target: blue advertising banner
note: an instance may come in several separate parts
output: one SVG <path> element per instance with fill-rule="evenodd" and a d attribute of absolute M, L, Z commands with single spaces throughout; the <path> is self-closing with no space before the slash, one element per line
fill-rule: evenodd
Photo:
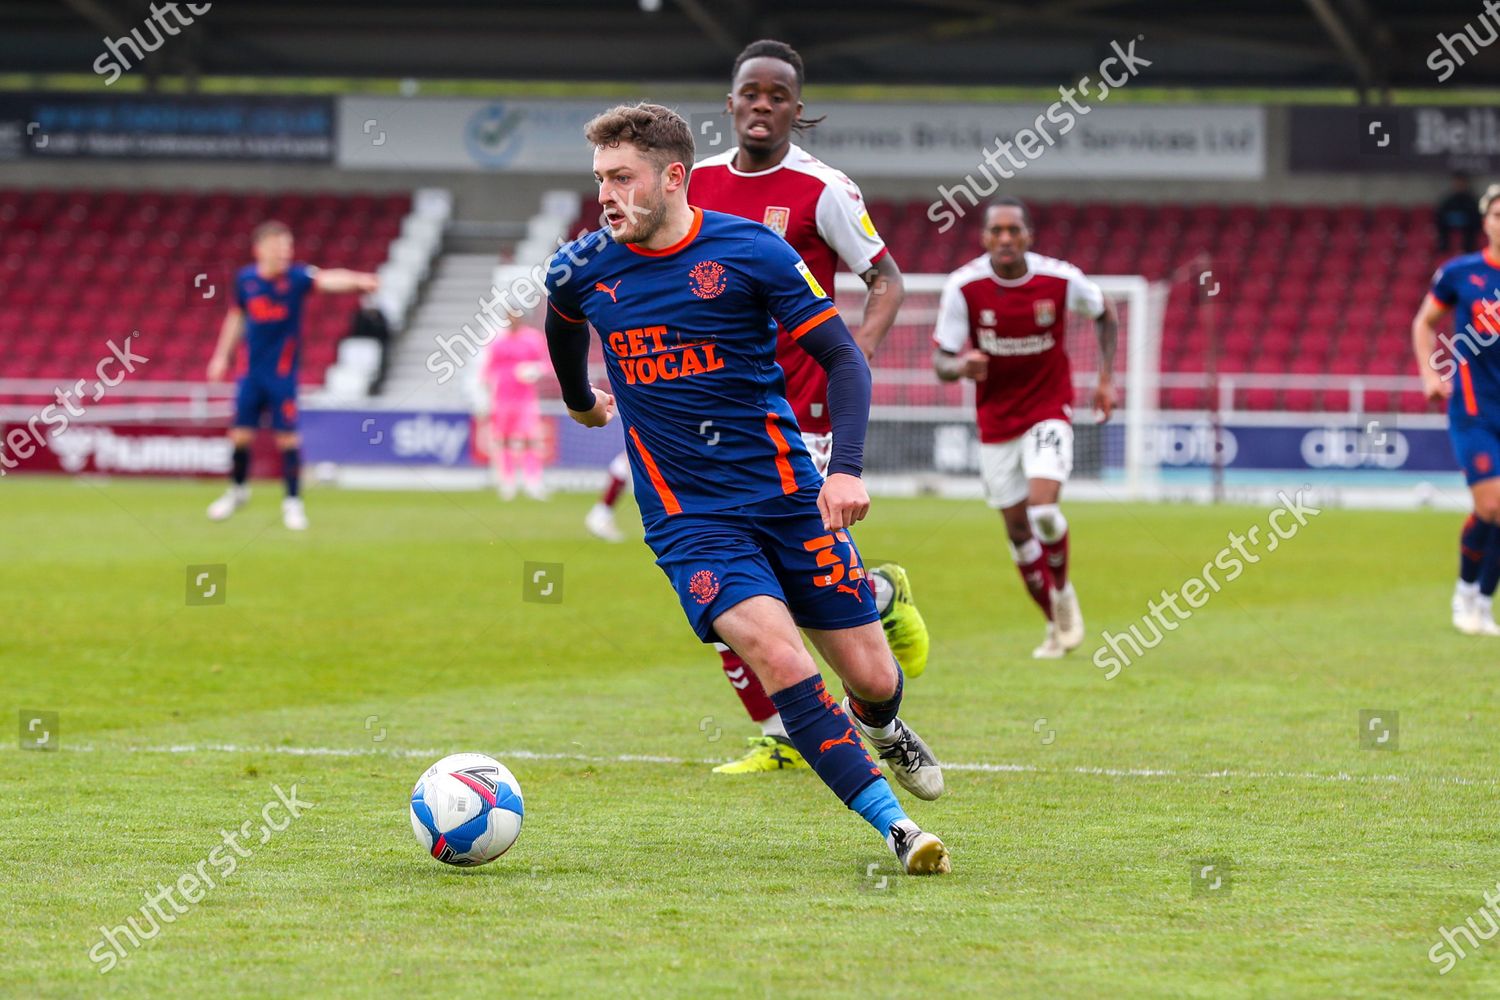
<path fill-rule="evenodd" d="M 122 94 L 105 97 L 70 94 L 24 94 L 0 96 L 0 157 L 207 160 L 265 160 L 330 163 L 334 153 L 335 102 L 329 97 L 238 97 Z"/>
<path fill-rule="evenodd" d="M 1322 422 L 1279 426 L 1228 424 L 1219 432 L 1225 467 L 1234 470 L 1371 470 L 1425 473 L 1456 473 L 1458 469 L 1446 430 L 1439 427 L 1402 427 L 1371 421 L 1364 428 Z M 463 411 L 305 409 L 300 418 L 306 460 L 339 464 L 476 467 L 473 416 Z M 954 474 L 974 473 L 978 468 L 978 443 L 973 424 L 922 423 L 881 420 L 872 422 L 866 459 L 867 472 L 930 470 Z M 563 416 L 545 415 L 549 467 L 569 469 L 603 468 L 625 445 L 618 421 L 603 430 L 584 428 Z M 1203 469 L 1212 466 L 1213 429 L 1203 421 L 1159 424 L 1151 445 L 1162 469 Z M 1101 427 L 1077 426 L 1080 460 L 1074 471 L 1087 476 L 1121 465 L 1125 429 L 1117 422 Z"/>
<path fill-rule="evenodd" d="M 1370 470 L 1420 472 L 1456 472 L 1458 468 L 1446 430 L 1439 428 L 1408 428 L 1388 427 L 1372 421 L 1366 428 L 1320 424 L 1288 426 L 1226 425 L 1219 436 L 1225 468 L 1245 470 Z M 1207 423 L 1162 425 L 1156 437 L 1157 454 L 1162 468 L 1206 468 L 1212 464 L 1214 434 Z"/>
<path fill-rule="evenodd" d="M 332 410 L 304 409 L 299 418 L 305 461 L 337 464 L 472 467 L 483 464 L 474 457 L 474 418 L 466 411 L 440 411 Z M 597 468 L 605 465 L 625 447 L 618 422 L 604 429 L 589 429 L 563 417 L 544 416 L 549 442 L 548 466 L 555 468 Z"/>
<path fill-rule="evenodd" d="M 1458 472 L 1446 429 L 1438 427 L 1398 427 L 1389 416 L 1384 422 L 1370 420 L 1364 427 L 1326 423 L 1289 425 L 1229 424 L 1220 429 L 1219 444 L 1226 469 L 1235 470 L 1373 470 L 1424 473 Z M 1207 421 L 1160 423 L 1149 443 L 1162 469 L 1207 469 L 1213 465 L 1214 433 Z M 1124 427 L 1117 421 L 1101 428 L 1089 425 L 1076 426 L 1075 473 L 1094 474 L 1101 468 L 1121 468 L 1124 452 Z M 949 473 L 978 472 L 978 441 L 973 424 L 932 424 L 932 464 L 937 471 Z M 881 436 L 872 424 L 872 448 L 866 467 L 881 471 L 880 457 L 872 449 Z M 1082 462 L 1094 460 L 1096 468 L 1084 468 Z"/>

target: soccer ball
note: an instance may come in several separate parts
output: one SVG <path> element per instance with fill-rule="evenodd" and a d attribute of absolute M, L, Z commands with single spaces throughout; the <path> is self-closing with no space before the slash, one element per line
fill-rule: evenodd
<path fill-rule="evenodd" d="M 519 783 L 507 768 L 494 759 L 479 753 L 456 753 L 440 760 L 423 773 L 413 789 L 410 805 L 411 824 L 418 842 L 437 860 L 450 865 L 469 867 L 487 864 L 503 855 L 517 840 L 523 820 L 523 801 Z"/>

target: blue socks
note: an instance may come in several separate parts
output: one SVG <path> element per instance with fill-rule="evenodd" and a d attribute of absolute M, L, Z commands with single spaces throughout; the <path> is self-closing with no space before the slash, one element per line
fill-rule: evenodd
<path fill-rule="evenodd" d="M 852 723 L 827 692 L 822 678 L 816 674 L 771 696 L 780 714 L 790 740 L 819 776 L 847 806 L 866 786 L 882 777 L 878 768 L 870 757 Z"/>
<path fill-rule="evenodd" d="M 1500 583 L 1500 531 L 1493 526 L 1480 570 L 1478 579 L 1479 593 L 1485 597 L 1492 597 Z"/>
<path fill-rule="evenodd" d="M 1468 584 L 1480 581 L 1481 567 L 1487 559 L 1494 527 L 1491 523 L 1481 520 L 1472 513 L 1466 521 L 1460 537 L 1460 579 Z"/>
<path fill-rule="evenodd" d="M 770 696 L 780 714 L 790 740 L 819 776 L 842 801 L 869 822 L 883 837 L 888 835 L 892 823 L 906 817 L 890 787 L 869 755 L 852 723 L 827 692 L 822 677 L 815 675 Z"/>
<path fill-rule="evenodd" d="M 299 495 L 300 461 L 300 448 L 291 448 L 282 450 L 282 466 L 286 497 L 294 498 Z"/>
<path fill-rule="evenodd" d="M 888 836 L 891 828 L 896 822 L 908 818 L 887 781 L 879 780 L 871 783 L 849 803 L 849 807 L 858 813 L 883 836 Z"/>

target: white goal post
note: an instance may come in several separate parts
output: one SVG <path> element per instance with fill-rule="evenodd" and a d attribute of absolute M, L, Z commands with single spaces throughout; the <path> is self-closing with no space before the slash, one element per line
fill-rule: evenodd
<path fill-rule="evenodd" d="M 866 463 L 867 472 L 895 491 L 945 491 L 958 478 L 977 488 L 977 443 L 972 382 L 940 383 L 931 369 L 932 333 L 946 274 L 908 274 L 904 276 L 906 296 L 895 325 L 872 363 L 875 393 Z M 1074 375 L 1075 481 L 1086 488 L 1069 493 L 1103 498 L 1146 499 L 1157 494 L 1157 465 L 1154 442 L 1158 422 L 1161 338 L 1168 286 L 1137 275 L 1091 276 L 1115 305 L 1121 320 L 1115 367 L 1121 403 L 1109 425 L 1097 424 L 1091 402 L 1098 371 L 1098 352 L 1093 321 L 1070 316 L 1066 343 Z M 842 272 L 836 276 L 836 301 L 853 328 L 862 314 L 866 289 L 858 276 Z"/>

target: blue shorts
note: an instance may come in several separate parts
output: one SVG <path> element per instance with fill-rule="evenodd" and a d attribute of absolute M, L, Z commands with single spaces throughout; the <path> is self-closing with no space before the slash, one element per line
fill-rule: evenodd
<path fill-rule="evenodd" d="M 704 643 L 718 641 L 712 624 L 721 613 L 751 597 L 764 594 L 785 603 L 798 627 L 831 630 L 855 627 L 878 620 L 874 594 L 856 547 L 847 529 L 828 533 L 817 508 L 818 487 L 807 487 L 795 493 L 716 513 L 681 513 L 660 518 L 646 527 L 645 540 L 674 587 L 693 630 Z"/>
<path fill-rule="evenodd" d="M 270 413 L 270 426 L 274 431 L 296 431 L 298 414 L 296 398 L 297 386 L 295 377 L 266 377 L 247 375 L 239 379 L 235 405 L 234 427 L 259 428 L 266 413 Z"/>
<path fill-rule="evenodd" d="M 1500 475 L 1500 427 L 1483 416 L 1471 415 L 1459 407 L 1454 407 L 1449 413 L 1449 432 L 1455 455 L 1464 471 L 1467 482 L 1471 486 L 1480 481 Z"/>

